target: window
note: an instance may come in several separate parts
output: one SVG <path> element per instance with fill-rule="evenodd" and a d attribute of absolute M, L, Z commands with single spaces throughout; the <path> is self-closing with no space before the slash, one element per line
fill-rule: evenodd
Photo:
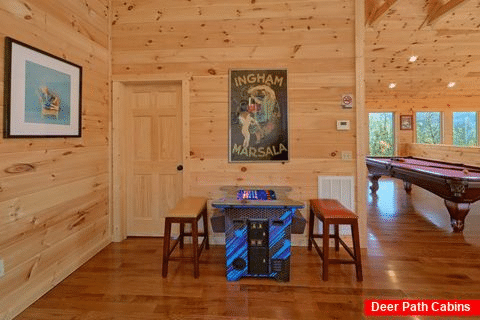
<path fill-rule="evenodd" d="M 478 144 L 477 116 L 477 112 L 453 112 L 453 144 L 457 146 L 474 146 Z"/>
<path fill-rule="evenodd" d="M 416 112 L 416 143 L 435 144 L 439 144 L 442 142 L 441 129 L 441 112 Z"/>
<path fill-rule="evenodd" d="M 369 145 L 370 155 L 375 156 L 394 156 L 394 127 L 393 123 L 394 115 L 392 112 L 385 112 L 383 113 L 369 113 Z"/>

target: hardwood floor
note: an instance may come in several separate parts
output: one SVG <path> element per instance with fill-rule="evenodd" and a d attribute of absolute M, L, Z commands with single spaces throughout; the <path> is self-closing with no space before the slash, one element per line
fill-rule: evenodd
<path fill-rule="evenodd" d="M 130 238 L 120 243 L 113 243 L 19 315 L 17 319 L 259 319 L 363 319 L 363 301 L 367 298 L 401 299 L 406 298 L 431 299 L 480 299 L 480 210 L 475 205 L 467 218 L 464 234 L 452 234 L 448 221 L 448 214 L 440 199 L 414 186 L 411 195 L 406 195 L 399 181 L 382 179 L 377 197 L 369 196 L 368 251 L 363 253 L 364 282 L 357 283 L 353 265 L 333 265 L 330 269 L 328 282 L 321 281 L 321 261 L 314 251 L 308 252 L 306 247 L 292 247 L 291 282 L 283 283 L 270 279 L 244 278 L 237 282 L 227 282 L 225 278 L 224 246 L 213 246 L 202 254 L 199 279 L 193 279 L 193 265 L 176 262 L 169 263 L 169 273 L 166 279 L 161 277 L 162 253 L 162 238 Z"/>

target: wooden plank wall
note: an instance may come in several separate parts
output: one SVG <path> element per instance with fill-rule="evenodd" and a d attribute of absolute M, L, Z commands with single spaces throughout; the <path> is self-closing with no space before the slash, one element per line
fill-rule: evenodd
<path fill-rule="evenodd" d="M 191 74 L 190 117 L 190 154 L 188 166 L 191 174 L 186 180 L 191 182 L 187 190 L 193 195 L 203 195 L 215 198 L 220 196 L 219 187 L 223 185 L 287 185 L 293 187 L 292 198 L 305 200 L 317 196 L 317 175 L 355 175 L 355 161 L 341 160 L 341 151 L 351 151 L 355 158 L 355 110 L 341 109 L 341 94 L 355 92 L 355 5 L 353 1 L 341 0 L 296 0 L 292 1 L 268 0 L 203 0 L 189 1 L 167 0 L 159 2 L 144 0 L 113 0 L 112 5 L 113 12 L 112 39 L 112 78 L 118 77 L 178 74 Z M 228 69 L 252 69 L 284 68 L 288 69 L 289 95 L 290 161 L 285 163 L 228 164 Z M 350 131 L 336 131 L 337 119 L 349 119 L 353 125 Z"/>
<path fill-rule="evenodd" d="M 110 73 L 109 23 L 108 0 L 71 0 L 53 1 L 31 0 L 0 1 L 0 74 L 4 73 L 4 38 L 8 36 L 83 66 L 83 103 L 82 108 L 83 136 L 79 138 L 0 139 L 0 259 L 4 261 L 5 275 L 0 280 L 0 319 L 10 319 L 77 268 L 110 242 L 108 199 L 109 171 Z M 3 116 L 3 76 L 0 83 L 0 102 Z"/>
<path fill-rule="evenodd" d="M 480 166 L 480 148 L 476 147 L 459 147 L 448 145 L 441 145 L 419 144 L 408 144 L 406 149 L 408 154 L 417 157 L 433 159 L 442 161 L 462 163 L 467 165 Z"/>

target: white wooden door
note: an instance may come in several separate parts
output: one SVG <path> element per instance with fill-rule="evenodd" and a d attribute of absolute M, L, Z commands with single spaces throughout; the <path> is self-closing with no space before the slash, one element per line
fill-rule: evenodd
<path fill-rule="evenodd" d="M 127 236 L 163 236 L 164 222 L 164 216 L 176 203 L 182 196 L 182 93 L 181 84 L 163 83 L 143 83 L 126 85 L 125 103 L 123 105 L 126 109 L 123 113 L 125 117 L 124 121 L 125 147 L 122 149 L 126 151 L 125 160 L 125 195 L 127 231 Z"/>

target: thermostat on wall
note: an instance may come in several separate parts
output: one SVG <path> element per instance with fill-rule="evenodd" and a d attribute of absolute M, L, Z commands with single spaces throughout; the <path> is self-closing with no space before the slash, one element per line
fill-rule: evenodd
<path fill-rule="evenodd" d="M 337 130 L 350 130 L 350 120 L 337 120 Z"/>

